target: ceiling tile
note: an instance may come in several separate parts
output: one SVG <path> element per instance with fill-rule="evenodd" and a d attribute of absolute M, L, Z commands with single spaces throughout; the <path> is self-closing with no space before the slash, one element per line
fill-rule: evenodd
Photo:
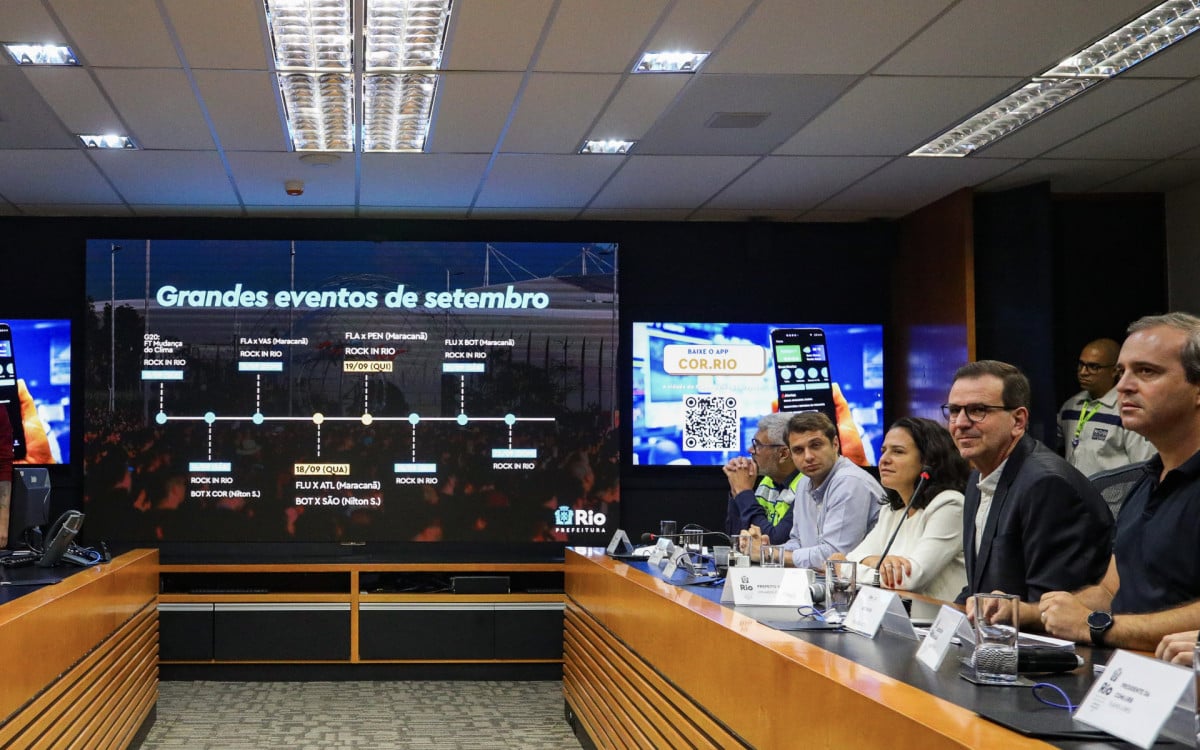
<path fill-rule="evenodd" d="M 238 191 L 247 207 L 285 204 L 285 210 L 337 205 L 355 206 L 355 158 L 347 154 L 336 164 L 326 167 L 314 167 L 303 164 L 296 153 L 229 152 L 227 156 Z M 286 196 L 284 183 L 291 179 L 300 179 L 306 184 L 303 196 Z"/>
<path fill-rule="evenodd" d="M 589 207 L 600 208 L 694 208 L 700 206 L 754 163 L 754 156 L 718 156 L 696 157 L 674 156 L 641 156 L 635 154 L 604 188 Z"/>
<path fill-rule="evenodd" d="M 567 221 L 577 218 L 578 209 L 572 208 L 536 207 L 527 208 L 513 207 L 509 208 L 501 207 L 472 208 L 470 215 L 471 220 L 524 220 L 529 219 L 549 221 Z"/>
<path fill-rule="evenodd" d="M 83 151 L 49 150 L 0 150 L 0 195 L 18 206 L 33 204 L 66 204 L 73 203 L 88 204 L 121 203 L 121 198 L 113 190 Z"/>
<path fill-rule="evenodd" d="M 266 70 L 273 67 L 263 1 L 256 0 L 163 0 L 172 26 L 180 41 L 187 64 L 194 69 L 219 69 Z"/>
<path fill-rule="evenodd" d="M 434 115 L 426 148 L 430 152 L 492 153 L 508 119 L 522 76 L 515 73 L 446 73 L 439 76 Z"/>
<path fill-rule="evenodd" d="M 609 176 L 630 157 L 594 155 L 544 155 L 502 154 L 497 157 L 476 204 L 478 208 L 521 207 L 567 208 L 585 206 Z"/>
<path fill-rule="evenodd" d="M 990 158 L 1030 158 L 1040 155 L 1141 105 L 1179 85 L 1177 80 L 1135 80 L 1121 77 L 1095 86 L 1079 97 L 1047 114 L 988 147 L 984 153 Z M 1105 158 L 1113 155 L 1101 152 L 1091 152 L 1088 157 Z"/>
<path fill-rule="evenodd" d="M 365 154 L 362 158 L 362 182 L 360 204 L 364 206 L 423 207 L 469 207 L 481 182 L 489 161 L 489 156 L 482 154 Z"/>
<path fill-rule="evenodd" d="M 765 209 L 790 210 L 792 214 L 816 205 L 889 161 L 889 157 L 804 157 L 774 156 L 765 158 L 714 197 L 704 208 L 744 210 Z"/>
<path fill-rule="evenodd" d="M 46 203 L 42 204 L 27 204 L 20 207 L 22 215 L 29 216 L 58 217 L 128 217 L 133 215 L 128 206 L 120 203 L 98 204 L 61 203 Z"/>
<path fill-rule="evenodd" d="M 1055 158 L 1092 158 L 1096 157 L 1142 159 L 1162 159 L 1200 144 L 1200 131 L 1195 126 L 1200 120 L 1200 79 L 1176 89 L 1046 154 Z"/>
<path fill-rule="evenodd" d="M 93 0 L 50 0 L 50 4 L 61 20 L 75 46 L 75 50 L 87 64 L 92 66 L 137 67 L 179 67 L 181 63 L 154 0 L 121 0 L 117 2 L 107 2 L 100 6 Z"/>
<path fill-rule="evenodd" d="M 579 214 L 578 219 L 586 221 L 594 220 L 605 221 L 686 221 L 692 212 L 688 209 L 639 209 L 609 208 L 590 208 Z"/>
<path fill-rule="evenodd" d="M 929 204 L 957 190 L 977 185 L 1020 164 L 1020 160 L 974 158 L 974 159 L 900 157 L 818 207 L 822 209 L 901 212 L 907 213 Z"/>
<path fill-rule="evenodd" d="M 193 149 L 214 148 L 213 140 L 193 95 L 192 90 L 182 70 L 154 69 L 102 69 L 97 71 L 99 80 L 122 115 L 132 134 L 142 148 L 157 149 Z"/>
<path fill-rule="evenodd" d="M 285 218 L 293 217 L 316 218 L 326 217 L 331 218 L 346 217 L 346 205 L 340 201 L 336 204 L 325 205 L 315 204 L 301 204 L 285 205 L 281 204 L 245 205 L 245 215 L 257 218 L 268 218 L 272 217 Z"/>
<path fill-rule="evenodd" d="M 468 209 L 463 206 L 439 207 L 376 206 L 364 205 L 359 210 L 358 215 L 365 218 L 393 218 L 416 219 L 459 220 L 468 218 Z"/>
<path fill-rule="evenodd" d="M 874 211 L 858 210 L 843 210 L 816 209 L 803 213 L 798 219 L 807 222 L 841 223 L 870 221 L 884 219 L 894 219 L 906 215 L 907 211 L 894 211 L 878 210 Z"/>
<path fill-rule="evenodd" d="M 4 0 L 0 5 L 0 33 L 4 42 L 46 42 L 63 43 L 65 38 L 39 0 Z M 11 59 L 5 54 L 5 63 L 10 63 Z"/>
<path fill-rule="evenodd" d="M 1038 159 L 1021 165 L 980 185 L 979 189 L 986 192 L 1005 190 L 1041 182 L 1050 181 L 1052 192 L 1080 193 L 1089 191 L 1136 170 L 1146 167 L 1153 162 L 1134 160 L 1074 160 Z"/>
<path fill-rule="evenodd" d="M 689 0 L 675 3 L 664 21 L 654 34 L 644 51 L 685 51 L 712 52 L 751 5 L 751 0 Z"/>
<path fill-rule="evenodd" d="M 236 197 L 222 163 L 215 152 L 155 151 L 96 151 L 91 153 L 99 167 L 130 204 L 177 205 L 200 204 L 236 204 Z M 189 180 L 177 180 L 179 174 L 188 174 Z"/>
<path fill-rule="evenodd" d="M 764 0 L 734 36 L 705 64 L 704 71 L 710 73 L 864 74 L 869 71 L 950 4 L 953 0 L 906 0 L 902 2 L 880 2 L 873 0 Z"/>
<path fill-rule="evenodd" d="M 576 152 L 589 132 L 589 128 L 620 79 L 618 75 L 574 74 L 532 74 L 520 98 L 515 116 L 501 146 L 504 152 L 571 154 Z"/>
<path fill-rule="evenodd" d="M 605 0 L 602 5 L 592 0 L 560 0 L 551 28 L 536 62 L 537 71 L 619 73 L 631 70 L 636 57 L 640 55 L 646 37 L 667 4 L 666 0 Z"/>
<path fill-rule="evenodd" d="M 223 150 L 286 150 L 290 147 L 287 129 L 281 118 L 280 94 L 273 74 L 256 71 L 198 70 L 193 73 Z"/>
<path fill-rule="evenodd" d="M 443 58 L 442 69 L 450 71 L 525 71 L 545 25 L 549 11 L 553 4 L 552 0 L 509 0 L 499 3 L 494 0 L 454 0 Z M 499 38 L 504 42 L 497 44 Z"/>
<path fill-rule="evenodd" d="M 144 205 L 134 204 L 129 207 L 134 215 L 145 217 L 162 217 L 185 216 L 208 217 L 241 217 L 245 215 L 245 211 L 240 205 L 232 204 L 226 205 L 216 204 L 194 205 L 176 205 L 166 204 L 162 205 L 148 204 Z"/>
<path fill-rule="evenodd" d="M 693 212 L 688 217 L 688 221 L 727 222 L 744 222 L 748 221 L 759 222 L 782 223 L 794 221 L 797 215 L 795 210 L 741 209 L 719 209 L 706 207 Z"/>
<path fill-rule="evenodd" d="M 641 138 L 668 107 L 683 87 L 694 79 L 686 75 L 631 75 L 625 77 L 615 96 L 586 137 L 590 139 L 606 139 L 635 140 Z"/>
<path fill-rule="evenodd" d="M 801 125 L 826 107 L 854 82 L 855 78 L 842 76 L 761 76 L 702 74 L 688 86 L 675 106 L 661 118 L 637 147 L 640 154 L 767 154 L 793 135 Z M 708 128 L 705 123 L 717 112 L 751 113 L 758 112 L 770 113 L 766 120 L 756 128 Z"/>
<path fill-rule="evenodd" d="M 1160 162 L 1107 183 L 1097 189 L 1101 192 L 1167 192 L 1200 183 L 1200 159 L 1192 158 Z"/>
<path fill-rule="evenodd" d="M 894 77 L 868 76 L 805 126 L 774 153 L 781 154 L 831 155 L 838 154 L 872 154 L 889 155 L 908 152 L 1019 84 L 1018 79 L 971 78 Z M 913 102 L 921 102 L 922 106 L 913 106 Z"/>
<path fill-rule="evenodd" d="M 82 67 L 39 67 L 26 70 L 30 82 L 71 132 L 82 134 L 123 133 L 125 128 L 88 71 Z"/>
<path fill-rule="evenodd" d="M 1004 0 L 1004 12 L 998 12 L 995 0 L 965 0 L 956 4 L 874 72 L 907 75 L 954 75 L 961 76 L 994 75 L 1027 77 L 1041 73 L 1137 15 L 1147 5 L 1144 0 Z"/>
<path fill-rule="evenodd" d="M 63 127 L 57 116 L 31 84 L 24 71 L 15 66 L 0 66 L 0 148 L 7 149 L 40 148 L 56 148 L 73 149 L 79 147 L 79 142 Z"/>

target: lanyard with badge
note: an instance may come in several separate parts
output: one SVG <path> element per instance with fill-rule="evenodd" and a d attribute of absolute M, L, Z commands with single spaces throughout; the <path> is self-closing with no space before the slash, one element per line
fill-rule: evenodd
<path fill-rule="evenodd" d="M 1081 433 L 1085 425 L 1099 410 L 1102 405 L 1100 401 L 1091 402 L 1086 400 L 1081 410 L 1080 416 L 1075 427 L 1074 434 L 1072 441 L 1072 448 L 1078 448 Z M 1094 404 L 1089 411 L 1088 404 Z"/>

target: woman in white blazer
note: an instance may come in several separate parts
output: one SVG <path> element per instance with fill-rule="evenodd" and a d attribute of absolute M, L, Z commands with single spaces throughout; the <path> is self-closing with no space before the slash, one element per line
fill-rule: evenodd
<path fill-rule="evenodd" d="M 907 590 L 948 602 L 953 600 L 966 583 L 962 535 L 963 491 L 970 468 L 960 455 L 948 431 L 942 424 L 925 418 L 904 417 L 894 423 L 885 437 L 879 462 L 880 481 L 887 490 L 889 505 L 880 512 L 878 522 L 865 538 L 846 558 L 859 563 L 859 581 L 875 582 L 875 569 L 879 571 L 878 585 L 886 588 Z M 915 619 L 933 619 L 939 606 L 914 600 L 912 614 Z M 919 493 L 913 497 L 923 471 L 928 475 Z M 879 560 L 894 533 L 896 538 L 884 558 Z"/>

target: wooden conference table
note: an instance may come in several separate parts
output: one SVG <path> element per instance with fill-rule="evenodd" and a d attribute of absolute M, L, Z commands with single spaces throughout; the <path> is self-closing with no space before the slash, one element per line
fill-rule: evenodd
<path fill-rule="evenodd" d="M 607 558 L 603 549 L 576 548 L 565 552 L 566 607 L 564 693 L 569 715 L 599 747 L 914 748 L 1044 748 L 1052 746 L 1010 730 L 977 715 L 980 709 L 1025 713 L 1063 711 L 1039 704 L 1028 687 L 977 686 L 958 677 L 958 655 L 952 652 L 936 673 L 912 661 L 918 643 L 881 631 L 874 640 L 846 632 L 780 632 L 720 603 L 720 588 L 677 586 L 649 573 L 644 563 L 627 564 Z M 1087 663 L 1075 672 L 1047 677 L 1078 703 L 1092 683 L 1091 649 L 1079 648 Z M 1092 748 L 1121 746 L 1098 741 L 1054 740 L 1059 747 Z"/>
<path fill-rule="evenodd" d="M 158 550 L 136 550 L 115 558 L 112 562 L 77 571 L 57 568 L 44 571 L 63 580 L 44 586 L 0 585 L 0 748 L 123 748 L 129 746 L 142 728 L 152 722 L 158 693 L 158 620 L 157 616 Z M 19 568 L 24 575 L 36 575 L 41 568 Z"/>

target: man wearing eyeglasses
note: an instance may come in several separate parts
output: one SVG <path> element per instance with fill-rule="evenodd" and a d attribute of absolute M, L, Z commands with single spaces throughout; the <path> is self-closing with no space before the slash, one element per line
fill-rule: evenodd
<path fill-rule="evenodd" d="M 1058 414 L 1058 440 L 1067 460 L 1086 476 L 1147 460 L 1155 454 L 1155 449 L 1145 438 L 1123 426 L 1117 402 L 1116 369 L 1119 346 L 1113 339 L 1098 339 L 1087 344 L 1081 351 L 1077 365 L 1077 378 L 1082 390 L 1064 403 Z"/>
<path fill-rule="evenodd" d="M 1103 499 L 1082 474 L 1049 448 L 1027 434 L 1031 398 L 1029 380 L 1016 366 L 993 360 L 983 360 L 965 365 L 958 370 L 943 411 L 960 454 L 974 467 L 968 479 L 964 503 L 964 549 L 968 583 L 957 600 L 963 604 L 971 594 L 998 591 L 1021 596 L 1023 625 L 1039 622 L 1038 599 L 1048 591 L 1077 588 L 1095 582 L 1104 574 L 1112 546 L 1113 517 Z"/>
<path fill-rule="evenodd" d="M 783 544 L 788 540 L 792 525 L 796 487 L 802 477 L 792 461 L 786 442 L 787 426 L 791 414 L 773 413 L 760 418 L 750 447 L 751 457 L 739 456 L 732 459 L 723 467 L 730 489 L 730 497 L 727 509 L 726 532 L 735 539 L 743 530 L 753 533 L 756 526 L 760 535 L 770 538 L 768 544 Z"/>

